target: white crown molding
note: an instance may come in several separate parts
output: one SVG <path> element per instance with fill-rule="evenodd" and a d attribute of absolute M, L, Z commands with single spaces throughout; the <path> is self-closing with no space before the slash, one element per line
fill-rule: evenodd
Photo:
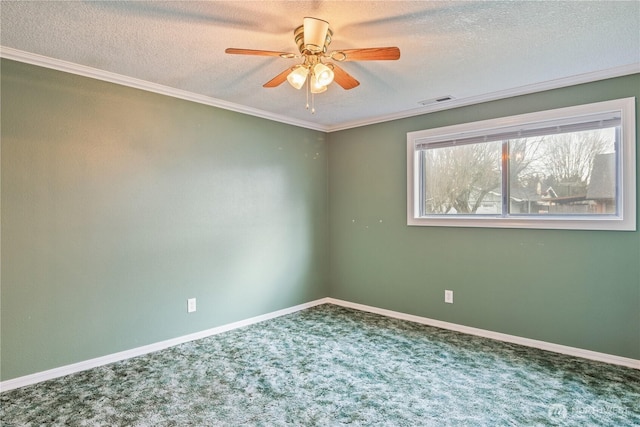
<path fill-rule="evenodd" d="M 193 102 L 262 118 L 295 126 L 326 132 L 326 126 L 306 121 L 303 121 L 257 109 L 178 89 L 123 75 L 65 61 L 27 52 L 4 46 L 0 46 L 0 57 L 42 67 L 65 72 L 147 91 Z"/>
<path fill-rule="evenodd" d="M 618 77 L 640 73 L 640 63 L 634 63 L 608 69 L 566 77 L 494 92 L 482 94 L 476 96 L 451 100 L 440 103 L 431 104 L 427 106 L 364 120 L 354 121 L 327 127 L 327 132 L 332 132 L 354 128 L 422 115 L 429 113 L 482 103 L 565 87 Z"/>
<path fill-rule="evenodd" d="M 116 353 L 32 374 L 0 382 L 0 393 L 22 387 L 94 368 L 154 352 L 185 343 L 261 322 L 310 308 L 319 305 L 328 303 L 328 297 L 254 317 L 198 332 Z"/>
<path fill-rule="evenodd" d="M 628 367 L 636 369 L 640 369 L 640 360 L 634 359 L 567 346 L 522 337 L 476 328 L 428 318 L 360 304 L 332 298 L 328 298 L 328 303 L 384 316 L 449 330 L 496 340 L 544 350 L 576 357 Z"/>
<path fill-rule="evenodd" d="M 0 57 L 91 78 L 135 88 L 215 107 L 258 117 L 295 126 L 328 133 L 417 116 L 434 112 L 544 91 L 633 74 L 640 73 L 640 63 L 635 63 L 603 70 L 522 86 L 510 89 L 483 94 L 471 97 L 455 99 L 441 103 L 380 116 L 328 126 L 296 119 L 190 92 L 78 64 L 31 53 L 0 45 Z"/>

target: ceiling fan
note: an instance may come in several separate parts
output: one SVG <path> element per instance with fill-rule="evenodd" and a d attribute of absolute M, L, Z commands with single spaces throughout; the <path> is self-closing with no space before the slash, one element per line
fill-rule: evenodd
<path fill-rule="evenodd" d="M 263 85 L 266 89 L 276 87 L 286 80 L 296 89 L 300 89 L 307 83 L 307 99 L 309 93 L 313 94 L 325 92 L 329 84 L 334 81 L 346 90 L 353 89 L 360 84 L 357 80 L 334 62 L 378 60 L 397 60 L 400 56 L 400 51 L 398 47 L 385 47 L 339 50 L 328 52 L 327 49 L 333 34 L 328 22 L 317 18 L 305 17 L 302 25 L 294 29 L 294 39 L 298 47 L 299 54 L 285 52 L 232 48 L 226 48 L 225 53 L 232 54 L 267 56 L 273 56 L 287 59 L 302 58 L 302 63 L 288 68 Z"/>

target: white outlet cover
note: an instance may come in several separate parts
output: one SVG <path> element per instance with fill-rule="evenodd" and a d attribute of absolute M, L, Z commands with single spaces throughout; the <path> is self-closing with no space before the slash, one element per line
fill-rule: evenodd
<path fill-rule="evenodd" d="M 453 291 L 451 290 L 445 290 L 445 303 L 449 303 L 453 304 Z"/>
<path fill-rule="evenodd" d="M 188 311 L 189 313 L 197 311 L 196 310 L 196 298 L 191 298 L 189 299 L 188 300 Z"/>

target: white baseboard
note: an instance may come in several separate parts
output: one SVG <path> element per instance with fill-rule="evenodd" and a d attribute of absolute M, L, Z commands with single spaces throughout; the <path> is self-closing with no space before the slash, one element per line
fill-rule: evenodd
<path fill-rule="evenodd" d="M 389 310 L 333 298 L 324 298 L 247 319 L 179 337 L 132 349 L 84 361 L 0 382 L 0 392 L 3 392 L 86 370 L 146 354 L 191 341 L 203 338 L 289 314 L 323 304 L 332 304 L 385 316 L 478 336 L 583 358 L 632 368 L 640 370 L 640 360 L 628 358 L 536 340 L 490 331 Z"/>
<path fill-rule="evenodd" d="M 328 303 L 336 305 L 377 314 L 390 317 L 468 334 L 521 345 L 591 360 L 638 369 L 640 369 L 640 360 L 633 359 L 577 348 L 506 334 L 437 320 L 365 305 L 332 298 L 328 298 Z"/>
<path fill-rule="evenodd" d="M 317 300 L 269 313 L 183 336 L 120 352 L 60 367 L 0 382 L 0 393 L 14 389 L 75 373 L 116 362 L 154 352 L 177 345 L 257 323 L 330 302 L 328 298 L 323 298 Z"/>

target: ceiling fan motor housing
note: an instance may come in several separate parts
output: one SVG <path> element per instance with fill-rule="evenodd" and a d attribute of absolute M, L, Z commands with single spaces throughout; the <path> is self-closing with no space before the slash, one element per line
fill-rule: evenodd
<path fill-rule="evenodd" d="M 331 43 L 333 32 L 329 27 L 329 22 L 315 18 L 305 17 L 301 26 L 297 27 L 294 31 L 294 39 L 301 54 L 309 54 L 314 55 L 323 54 L 327 52 L 328 45 Z"/>

